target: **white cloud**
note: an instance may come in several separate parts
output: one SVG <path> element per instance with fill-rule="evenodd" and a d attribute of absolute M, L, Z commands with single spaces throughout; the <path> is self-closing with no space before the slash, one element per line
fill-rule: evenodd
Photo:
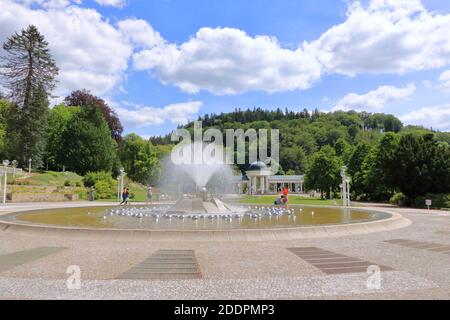
<path fill-rule="evenodd" d="M 164 46 L 165 42 L 158 32 L 153 29 L 146 21 L 140 19 L 130 18 L 118 22 L 118 28 L 122 34 L 124 38 L 128 39 L 128 40 L 138 48 L 145 48 L 149 49 L 158 46 Z"/>
<path fill-rule="evenodd" d="M 50 49 L 60 70 L 59 85 L 55 93 L 60 96 L 75 89 L 86 88 L 97 94 L 103 94 L 109 92 L 124 79 L 124 73 L 128 67 L 128 61 L 132 54 L 133 47 L 120 31 L 113 26 L 96 11 L 92 9 L 86 9 L 75 6 L 70 6 L 56 9 L 50 8 L 33 9 L 7 0 L 2 0 L 2 10 L 0 10 L 0 41 L 2 42 L 13 33 L 26 27 L 30 24 L 36 25 L 49 43 Z"/>
<path fill-rule="evenodd" d="M 110 6 L 118 8 L 123 8 L 126 4 L 126 0 L 95 0 L 95 2 L 103 6 Z"/>
<path fill-rule="evenodd" d="M 404 100 L 411 96 L 415 92 L 416 86 L 411 83 L 403 88 L 399 88 L 392 86 L 381 86 L 376 89 L 365 94 L 350 93 L 340 100 L 332 110 L 378 110 L 383 109 L 385 105 L 392 102 Z"/>
<path fill-rule="evenodd" d="M 441 67 L 450 64 L 450 38 L 447 33 L 450 28 L 450 15 L 441 15 L 427 11 L 419 0 L 372 0 L 366 8 L 358 2 L 353 2 L 348 8 L 346 21 L 331 28 L 315 41 L 303 43 L 296 49 L 283 48 L 275 38 L 266 36 L 251 37 L 241 30 L 229 28 L 201 28 L 194 37 L 179 45 L 166 43 L 149 50 L 144 50 L 134 55 L 134 67 L 139 70 L 149 70 L 163 82 L 176 85 L 186 92 L 195 93 L 203 89 L 218 94 L 233 94 L 253 90 L 272 92 L 307 89 L 325 73 L 335 73 L 349 75 L 366 74 L 401 73 Z"/>
<path fill-rule="evenodd" d="M 411 112 L 401 116 L 399 118 L 401 121 L 407 124 L 418 125 L 422 125 L 429 128 L 438 129 L 442 131 L 450 131 L 450 104 L 445 104 L 439 106 L 429 107 L 425 107 Z"/>
<path fill-rule="evenodd" d="M 441 67 L 450 64 L 450 38 L 448 32 L 450 28 L 450 14 L 442 15 L 430 12 L 424 8 L 419 0 L 372 0 L 367 7 L 363 7 L 359 2 L 355 2 L 349 6 L 346 21 L 329 29 L 317 40 L 307 44 L 307 49 L 315 52 L 319 60 L 330 73 L 338 73 L 352 76 L 357 74 L 366 73 L 380 74 L 385 73 L 403 73 L 411 71 Z"/>
<path fill-rule="evenodd" d="M 83 0 L 17 0 L 16 2 L 20 3 L 26 6 L 29 6 L 35 4 L 47 9 L 60 9 L 68 6 L 72 4 L 81 4 Z"/>
<path fill-rule="evenodd" d="M 439 80 L 443 88 L 444 87 L 446 89 L 450 89 L 450 70 L 446 70 L 448 71 L 445 71 L 440 75 Z"/>
<path fill-rule="evenodd" d="M 132 56 L 135 69 L 148 71 L 163 83 L 176 85 L 185 92 L 194 93 L 204 90 L 217 94 L 235 94 L 254 90 L 270 92 L 277 92 L 308 89 L 326 74 L 340 74 L 351 75 L 374 73 L 402 73 L 431 68 L 439 68 L 450 64 L 450 14 L 445 15 L 427 11 L 419 0 L 373 0 L 365 7 L 357 1 L 349 5 L 346 20 L 323 33 L 317 40 L 303 43 L 296 48 L 281 45 L 276 38 L 267 36 L 250 36 L 241 30 L 232 28 L 202 28 L 190 39 L 180 44 L 168 42 L 144 20 L 129 18 L 113 24 L 101 16 L 96 10 L 78 7 L 79 0 L 2 0 L 0 15 L 0 41 L 31 23 L 35 24 L 48 40 L 61 72 L 57 94 L 64 94 L 71 90 L 86 87 L 97 94 L 110 94 L 113 89 L 120 88 Z M 118 0 L 96 0 L 105 5 L 122 5 L 126 1 Z M 29 4 L 39 5 L 39 9 Z"/>
<path fill-rule="evenodd" d="M 120 107 L 114 108 L 121 121 L 127 128 L 136 127 L 142 127 L 152 125 L 160 125 L 169 122 L 173 124 L 185 124 L 198 114 L 199 109 L 202 105 L 202 101 L 192 101 L 194 102 L 177 103 L 168 105 L 162 108 L 158 108 L 150 106 L 137 106 L 132 110 L 128 108 Z"/>
<path fill-rule="evenodd" d="M 321 70 L 320 66 L 314 58 L 301 49 L 293 50 L 282 48 L 275 38 L 266 36 L 251 37 L 241 30 L 230 28 L 202 28 L 190 40 L 180 45 L 166 43 L 162 45 L 149 50 L 144 50 L 134 55 L 134 67 L 139 70 L 151 70 L 163 83 L 172 83 L 179 87 L 185 92 L 194 93 L 204 89 L 217 94 L 233 94 L 251 90 L 261 90 L 269 92 L 303 89 L 310 87 L 312 83 L 320 78 Z"/>

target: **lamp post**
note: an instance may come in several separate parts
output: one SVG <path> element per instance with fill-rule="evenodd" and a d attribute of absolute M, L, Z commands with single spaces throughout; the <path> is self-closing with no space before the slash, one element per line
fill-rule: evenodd
<path fill-rule="evenodd" d="M 6 204 L 7 186 L 7 168 L 9 164 L 9 160 L 3 160 L 4 170 L 4 176 L 5 174 L 4 181 L 3 199 L 3 204 Z"/>
<path fill-rule="evenodd" d="M 16 169 L 18 162 L 15 160 L 12 161 L 13 173 L 13 180 L 15 180 L 16 170 Z"/>
<path fill-rule="evenodd" d="M 29 169 L 28 167 L 29 174 L 31 174 L 31 170 L 32 160 L 31 158 L 28 159 L 29 165 Z"/>
<path fill-rule="evenodd" d="M 347 167 L 345 166 L 343 166 L 340 173 L 342 178 L 342 190 L 343 206 L 346 207 L 348 206 L 347 199 L 347 179 L 346 175 Z"/>
<path fill-rule="evenodd" d="M 351 178 L 347 176 L 346 177 L 345 181 L 346 181 L 347 197 L 347 206 L 348 206 L 352 205 L 350 203 L 350 186 Z"/>
<path fill-rule="evenodd" d="M 120 176 L 118 176 L 117 179 L 117 199 L 120 204 L 120 190 L 121 192 L 120 187 Z"/>
<path fill-rule="evenodd" d="M 119 193 L 119 202 L 120 200 L 120 191 L 123 190 L 124 186 L 124 181 L 125 171 L 123 167 L 120 170 L 120 185 L 118 195 Z"/>

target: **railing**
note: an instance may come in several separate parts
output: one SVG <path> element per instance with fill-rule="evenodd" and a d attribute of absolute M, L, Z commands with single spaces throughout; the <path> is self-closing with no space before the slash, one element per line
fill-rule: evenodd
<path fill-rule="evenodd" d="M 15 169 L 11 167 L 7 167 L 7 173 L 10 174 L 14 174 L 18 176 L 20 176 L 24 174 L 23 169 L 21 168 L 15 168 Z M 0 168 L 0 175 L 3 176 L 5 171 L 3 166 L 1 167 Z"/>

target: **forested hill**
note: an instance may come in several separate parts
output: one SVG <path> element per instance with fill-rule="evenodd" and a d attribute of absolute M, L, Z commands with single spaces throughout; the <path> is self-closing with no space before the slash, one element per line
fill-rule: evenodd
<path fill-rule="evenodd" d="M 301 111 L 293 111 L 278 109 L 269 111 L 259 108 L 243 110 L 238 109 L 230 113 L 212 114 L 199 117 L 204 129 L 212 127 L 222 130 L 227 129 L 236 129 L 241 128 L 245 130 L 250 128 L 259 129 L 279 129 L 281 146 L 280 155 L 280 164 L 284 172 L 301 174 L 305 172 L 308 160 L 312 154 L 326 145 L 333 147 L 338 155 L 350 154 L 352 150 L 359 142 L 371 146 L 375 145 L 385 132 L 392 132 L 401 134 L 413 132 L 418 134 L 427 133 L 433 133 L 436 140 L 450 142 L 450 133 L 444 132 L 435 132 L 422 127 L 410 126 L 404 126 L 400 120 L 392 115 L 379 113 L 373 114 L 365 112 L 348 111 L 348 112 L 339 111 L 331 113 L 324 113 L 317 110 L 311 111 L 305 109 Z M 151 137 L 152 144 L 170 144 L 170 135 L 162 137 Z M 183 127 L 193 129 L 193 121 Z"/>

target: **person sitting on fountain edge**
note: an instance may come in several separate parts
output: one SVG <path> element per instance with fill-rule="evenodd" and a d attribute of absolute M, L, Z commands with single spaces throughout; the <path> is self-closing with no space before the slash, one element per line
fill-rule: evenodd
<path fill-rule="evenodd" d="M 276 205 L 280 205 L 281 203 L 281 199 L 282 197 L 280 193 L 279 194 L 278 192 L 277 197 L 274 203 Z"/>

